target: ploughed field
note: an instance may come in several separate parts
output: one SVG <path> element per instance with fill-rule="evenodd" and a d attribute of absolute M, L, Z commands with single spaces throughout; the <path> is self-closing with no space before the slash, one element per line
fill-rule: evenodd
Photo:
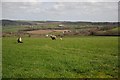
<path fill-rule="evenodd" d="M 13 37 L 4 37 L 2 40 L 2 71 L 3 75 L 2 73 L 3 78 L 59 78 L 63 77 L 68 78 L 117 78 L 118 76 L 118 37 L 79 37 L 63 38 L 63 40 L 58 39 L 56 40 L 52 40 L 49 38 L 28 38 L 26 37 L 22 38 L 23 42 L 21 45 L 16 42 L 17 38 Z"/>

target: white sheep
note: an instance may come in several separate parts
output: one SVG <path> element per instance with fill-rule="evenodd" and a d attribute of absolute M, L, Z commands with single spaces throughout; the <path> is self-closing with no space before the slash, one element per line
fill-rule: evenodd
<path fill-rule="evenodd" d="M 50 35 L 50 37 L 52 40 L 56 40 L 56 36 L 54 35 Z"/>
<path fill-rule="evenodd" d="M 20 36 L 17 41 L 19 43 L 23 43 L 22 40 L 22 38 Z"/>
<path fill-rule="evenodd" d="M 59 39 L 62 40 L 62 38 Z"/>

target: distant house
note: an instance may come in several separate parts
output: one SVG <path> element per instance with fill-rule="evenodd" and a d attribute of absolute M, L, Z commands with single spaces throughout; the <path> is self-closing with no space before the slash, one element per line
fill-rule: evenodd
<path fill-rule="evenodd" d="M 59 27 L 63 27 L 65 26 L 61 24 L 59 25 L 57 26 Z"/>

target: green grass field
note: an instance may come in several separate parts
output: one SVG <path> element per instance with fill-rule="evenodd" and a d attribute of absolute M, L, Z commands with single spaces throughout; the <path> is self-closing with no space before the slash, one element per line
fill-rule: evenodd
<path fill-rule="evenodd" d="M 0 80 L 2 77 L 2 38 L 0 38 L 0 47 L 1 45 L 0 50 Z"/>
<path fill-rule="evenodd" d="M 78 37 L 69 38 L 65 38 L 62 40 L 55 40 L 55 41 L 48 38 L 22 38 L 24 43 L 22 44 L 18 44 L 16 41 L 17 38 L 13 38 L 7 37 L 2 39 L 3 42 L 2 47 L 2 57 L 3 75 L 2 73 L 3 78 L 64 78 L 62 77 L 69 78 L 117 78 L 118 76 L 118 37 L 82 37 L 76 38 Z"/>
<path fill-rule="evenodd" d="M 24 27 L 19 26 L 7 26 L 2 28 L 2 32 L 19 32 L 17 31 L 21 30 L 28 29 L 26 28 L 23 26 Z"/>

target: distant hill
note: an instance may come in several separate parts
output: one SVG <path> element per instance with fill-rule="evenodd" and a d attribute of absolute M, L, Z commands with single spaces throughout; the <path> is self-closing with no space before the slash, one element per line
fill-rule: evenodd
<path fill-rule="evenodd" d="M 17 25 L 32 25 L 30 26 L 35 25 L 48 24 L 52 24 L 50 23 L 55 24 L 60 24 L 62 22 L 56 21 L 31 21 L 17 20 L 0 20 L 1 23 L 2 21 L 2 26 L 7 26 L 11 25 L 9 26 L 14 25 L 14 26 Z"/>
<path fill-rule="evenodd" d="M 11 32 L 15 33 L 15 35 L 18 31 L 18 33 L 21 32 L 33 31 L 38 30 L 71 30 L 71 33 L 66 33 L 65 35 L 69 36 L 70 35 L 88 35 L 103 36 L 118 36 L 120 34 L 119 31 L 118 32 L 120 25 L 118 28 L 118 22 L 82 22 L 84 21 L 80 22 L 79 20 L 79 22 L 63 21 L 28 21 L 24 20 L 26 21 L 22 20 L 2 20 L 0 22 L 2 21 L 2 31 L 5 35 L 4 36 L 8 35 L 12 35 Z M 56 34 L 56 32 L 53 33 Z"/>
<path fill-rule="evenodd" d="M 116 22 L 85 22 L 81 21 L 80 23 L 80 21 L 76 22 L 64 21 L 30 21 L 18 20 L 1 20 L 0 23 L 2 21 L 2 26 L 16 25 L 35 25 L 48 24 L 58 24 L 71 25 L 103 25 L 114 26 L 118 26 L 118 23 Z"/>
<path fill-rule="evenodd" d="M 20 21 L 8 20 L 2 20 L 2 26 L 13 25 L 33 25 L 34 23 L 24 21 Z"/>

